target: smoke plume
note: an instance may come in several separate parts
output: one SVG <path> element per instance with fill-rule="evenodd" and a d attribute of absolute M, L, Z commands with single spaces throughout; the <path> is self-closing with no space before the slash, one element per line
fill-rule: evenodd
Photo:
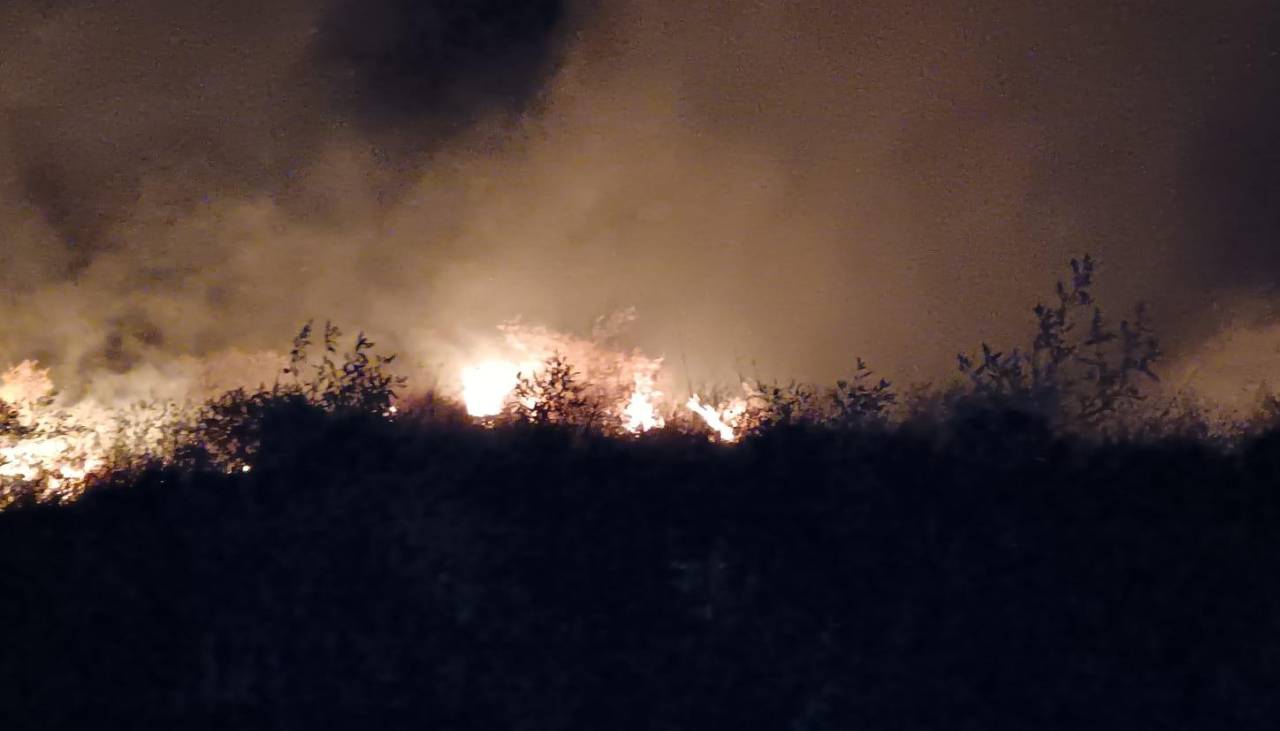
<path fill-rule="evenodd" d="M 950 7 L 917 0 L 687 3 L 675 0 L 535 1 L 285 0 L 279 3 L 138 0 L 104 3 L 17 0 L 0 12 L 0 356 L 39 358 L 65 375 L 129 371 L 150 360 L 283 346 L 296 326 L 309 317 L 338 319 L 425 363 L 443 361 L 511 316 L 583 333 L 599 315 L 635 305 L 641 315 L 632 339 L 697 382 L 746 374 L 828 380 L 848 371 L 857 355 L 904 381 L 946 375 L 955 351 L 1017 336 L 1069 257 L 1089 251 L 1103 262 L 1102 299 L 1117 311 L 1148 299 L 1175 352 L 1192 362 L 1201 343 L 1228 328 L 1248 327 L 1260 352 L 1273 348 L 1268 305 L 1280 266 L 1280 165 L 1280 14 L 1268 0 L 1204 3 L 1104 2 L 1030 4 L 1004 0 Z"/>

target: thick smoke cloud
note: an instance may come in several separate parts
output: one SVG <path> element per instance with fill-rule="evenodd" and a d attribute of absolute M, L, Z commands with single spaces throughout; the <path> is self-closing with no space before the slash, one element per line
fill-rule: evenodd
<path fill-rule="evenodd" d="M 560 0 L 475 0 L 464 3 L 387 0 L 371 3 L 358 0 L 342 0 L 325 11 L 311 59 L 336 82 L 333 89 L 356 118 L 375 129 L 403 125 L 419 128 L 418 144 L 422 144 L 421 126 L 429 119 L 445 130 L 469 127 L 488 112 L 519 109 L 535 96 L 555 66 L 559 37 L 567 11 Z"/>
<path fill-rule="evenodd" d="M 1272 3 L 984 3 L 952 8 L 914 1 L 763 3 L 614 0 L 597 4 L 287 0 L 281 3 L 128 1 L 113 3 L 12 3 L 0 12 L 0 278 L 7 296 L 0 349 L 13 356 L 38 355 L 68 371 L 121 370 L 163 354 L 277 346 L 302 319 L 329 316 L 388 335 L 396 347 L 429 362 L 514 314 L 582 332 L 597 315 L 635 304 L 641 315 L 636 342 L 703 381 L 741 372 L 826 380 L 846 370 L 858 354 L 905 380 L 945 375 L 955 350 L 1018 333 L 1069 257 L 1088 250 L 1104 261 L 1103 301 L 1149 300 L 1175 347 L 1187 352 L 1238 316 L 1261 319 L 1276 274 L 1278 71 L 1277 13 Z"/>

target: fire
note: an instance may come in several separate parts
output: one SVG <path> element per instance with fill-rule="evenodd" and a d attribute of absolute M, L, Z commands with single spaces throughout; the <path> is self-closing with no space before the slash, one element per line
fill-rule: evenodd
<path fill-rule="evenodd" d="M 624 421 L 623 428 L 630 433 L 638 433 L 665 426 L 665 420 L 658 412 L 655 402 L 662 394 L 654 388 L 654 374 L 637 373 L 634 378 L 634 387 L 628 400 L 622 410 Z"/>
<path fill-rule="evenodd" d="M 0 508 L 12 499 L 16 486 L 24 485 L 42 499 L 75 497 L 91 474 L 106 469 L 116 456 L 137 457 L 159 454 L 161 445 L 183 415 L 183 407 L 170 399 L 145 398 L 134 384 L 106 377 L 94 385 L 93 391 L 74 401 L 57 392 L 48 370 L 31 361 L 23 361 L 0 374 L 0 471 Z M 183 393 L 192 385 L 177 376 L 144 371 L 134 375 L 141 381 Z"/>
<path fill-rule="evenodd" d="M 474 417 L 486 417 L 500 414 L 509 397 L 516 388 L 520 366 L 509 361 L 491 360 L 476 365 L 463 368 L 461 373 L 462 389 L 462 397 L 468 414 Z"/>
<path fill-rule="evenodd" d="M 741 420 L 747 409 L 747 400 L 738 398 L 732 399 L 728 404 L 718 408 L 702 403 L 701 399 L 695 394 L 690 397 L 685 404 L 688 409 L 700 417 L 719 437 L 722 442 L 731 443 L 737 440 L 738 436 L 736 432 Z"/>
<path fill-rule="evenodd" d="M 511 403 L 521 378 L 536 378 L 543 375 L 547 359 L 558 356 L 573 369 L 573 378 L 593 403 L 600 405 L 617 431 L 635 434 L 663 426 L 666 421 L 660 411 L 661 393 L 656 386 L 663 359 L 647 357 L 638 350 L 627 351 L 611 346 L 610 341 L 619 329 L 634 319 L 634 311 L 627 310 L 598 322 L 591 339 L 581 338 L 515 322 L 506 323 L 498 328 L 503 334 L 504 350 L 513 355 L 513 359 L 491 359 L 463 367 L 460 374 L 463 401 L 469 415 L 479 418 L 495 416 Z M 525 403 L 531 409 L 536 403 Z"/>
<path fill-rule="evenodd" d="M 52 492 L 60 491 L 69 483 L 78 482 L 104 465 L 105 461 L 85 439 L 70 437 L 56 436 L 24 439 L 16 444 L 0 448 L 0 456 L 4 461 L 0 468 L 0 476 L 17 479 L 26 482 L 44 479 Z"/>
<path fill-rule="evenodd" d="M 0 400 L 13 405 L 32 405 L 52 395 L 54 387 L 47 369 L 40 369 L 35 361 L 25 360 L 11 368 L 0 376 Z"/>
<path fill-rule="evenodd" d="M 100 374 L 77 390 L 74 398 L 56 390 L 48 369 L 26 360 L 0 374 L 0 509 L 13 500 L 20 490 L 34 489 L 39 498 L 75 498 L 93 473 L 104 472 L 124 458 L 167 458 L 165 446 L 205 399 L 245 384 L 269 382 L 269 377 L 280 372 L 282 356 L 271 353 L 249 354 L 230 352 L 199 359 L 182 356 L 169 361 L 144 365 L 123 374 Z M 592 409 L 591 423 L 614 435 L 639 434 L 666 426 L 680 403 L 667 402 L 661 389 L 663 360 L 616 346 L 616 331 L 635 316 L 630 310 L 599 323 L 589 339 L 516 323 L 500 326 L 505 343 L 491 343 L 486 351 L 497 356 L 471 362 L 460 369 L 461 399 L 468 414 L 481 420 L 496 416 L 515 403 L 522 378 L 541 379 L 549 359 L 569 365 L 577 399 Z M 741 439 L 749 401 L 738 397 L 716 407 L 694 394 L 683 405 L 700 418 L 724 444 Z M 227 469 L 247 473 L 252 467 L 236 462 Z M 391 405 L 384 415 L 394 417 L 397 408 Z"/>
<path fill-rule="evenodd" d="M 511 361 L 491 360 L 462 368 L 460 376 L 462 385 L 462 400 L 469 415 L 478 419 L 499 415 L 512 399 L 521 376 L 533 376 L 542 372 L 542 366 L 528 363 L 522 365 Z M 658 404 L 662 394 L 655 386 L 655 368 L 636 370 L 632 377 L 632 385 L 624 397 L 613 396 L 616 403 L 612 411 L 616 412 L 621 430 L 633 434 L 664 426 L 665 420 L 659 411 Z M 623 389 L 611 389 L 599 383 L 591 383 L 591 387 L 606 394 L 606 402 L 611 392 L 619 392 Z M 526 403 L 531 409 L 536 403 Z"/>
<path fill-rule="evenodd" d="M 632 310 L 599 322 L 592 338 L 586 339 L 514 322 L 498 327 L 504 335 L 506 350 L 520 360 L 486 360 L 461 368 L 462 397 L 468 413 L 473 417 L 486 418 L 500 414 L 514 399 L 520 379 L 541 376 L 547 360 L 555 355 L 572 367 L 574 381 L 582 387 L 587 399 L 606 413 L 605 422 L 618 434 L 637 434 L 664 427 L 676 407 L 664 405 L 664 394 L 656 386 L 661 380 L 663 359 L 648 357 L 637 349 L 627 351 L 610 345 L 617 330 L 635 317 Z M 713 406 L 694 393 L 683 405 L 700 418 L 724 444 L 735 442 L 742 436 L 755 392 L 744 383 L 744 395 Z"/>
<path fill-rule="evenodd" d="M 87 405 L 72 411 L 55 408 L 54 387 L 47 370 L 30 361 L 24 361 L 0 375 L 0 397 L 9 408 L 0 435 L 0 478 L 25 482 L 42 482 L 46 492 L 57 493 L 81 480 L 106 463 L 106 452 L 103 435 L 112 425 L 106 415 Z"/>

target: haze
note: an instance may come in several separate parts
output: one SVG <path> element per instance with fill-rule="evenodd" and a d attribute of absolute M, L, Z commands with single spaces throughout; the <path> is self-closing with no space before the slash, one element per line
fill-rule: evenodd
<path fill-rule="evenodd" d="M 306 318 L 333 318 L 425 363 L 444 361 L 512 316 L 583 334 L 597 317 L 634 305 L 640 315 L 629 343 L 683 365 L 692 381 L 715 381 L 739 372 L 826 381 L 848 372 L 856 355 L 901 381 L 945 378 L 958 351 L 1019 336 L 1071 256 L 1089 252 L 1102 261 L 1101 297 L 1116 316 L 1147 299 L 1182 372 L 1196 372 L 1233 332 L 1231 364 L 1256 361 L 1264 371 L 1278 341 L 1269 325 L 1279 250 L 1280 13 L 1273 2 L 986 2 L 954 8 L 913 1 L 711 2 L 618 0 L 570 5 L 481 0 L 460 11 L 443 2 L 286 0 L 278 3 L 137 0 L 62 3 L 17 1 L 0 10 L 0 354 L 39 358 L 64 373 L 121 372 L 160 357 L 282 347 Z M 1258 375 L 1245 368 L 1226 391 Z"/>

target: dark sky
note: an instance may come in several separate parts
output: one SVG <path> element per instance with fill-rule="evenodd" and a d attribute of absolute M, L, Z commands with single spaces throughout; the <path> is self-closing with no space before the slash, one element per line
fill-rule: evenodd
<path fill-rule="evenodd" d="M 0 348 L 13 355 L 39 354 L 83 369 L 124 368 L 156 354 L 276 345 L 302 319 L 328 316 L 394 334 L 403 349 L 427 351 L 516 314 L 577 330 L 612 308 L 639 307 L 638 344 L 674 359 L 682 350 L 700 377 L 756 368 L 770 374 L 831 379 L 860 354 L 907 379 L 946 373 L 955 350 L 1014 336 L 1070 257 L 1089 250 L 1104 261 L 1103 294 L 1118 309 L 1149 298 L 1175 350 L 1189 352 L 1226 322 L 1265 316 L 1280 272 L 1280 137 L 1280 8 L 1269 2 L 987 2 L 952 5 L 919 1 L 707 2 L 604 0 L 593 3 L 371 0 L 33 2 L 18 0 L 0 8 L 0 278 L 9 295 Z"/>

